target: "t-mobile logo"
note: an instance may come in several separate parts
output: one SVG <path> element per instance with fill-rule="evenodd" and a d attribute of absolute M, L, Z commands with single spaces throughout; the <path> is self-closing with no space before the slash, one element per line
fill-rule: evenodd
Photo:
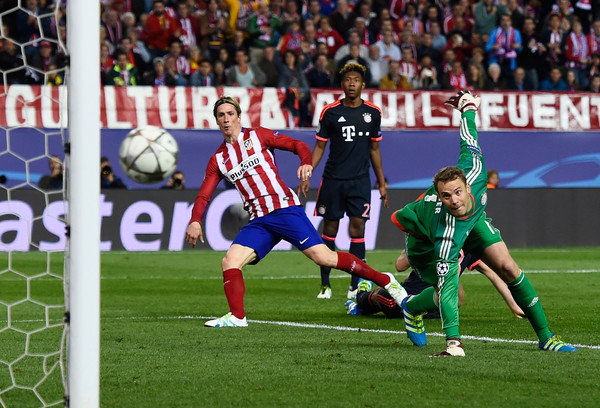
<path fill-rule="evenodd" d="M 353 125 L 351 126 L 343 126 L 342 129 L 342 134 L 346 141 L 350 142 L 353 141 L 353 137 L 356 135 L 355 130 L 355 126 Z"/>

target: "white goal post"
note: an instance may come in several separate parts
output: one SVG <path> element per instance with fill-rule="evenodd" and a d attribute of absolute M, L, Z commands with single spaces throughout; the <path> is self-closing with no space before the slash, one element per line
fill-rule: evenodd
<path fill-rule="evenodd" d="M 100 348 L 100 211 L 99 207 L 100 185 L 100 91 L 99 58 L 100 52 L 99 35 L 100 3 L 77 0 L 67 2 L 67 45 L 69 57 L 68 108 L 68 129 L 70 149 L 67 185 L 70 236 L 66 256 L 69 290 L 67 304 L 69 320 L 69 334 L 67 358 L 68 391 L 67 404 L 73 408 L 99 408 Z"/>

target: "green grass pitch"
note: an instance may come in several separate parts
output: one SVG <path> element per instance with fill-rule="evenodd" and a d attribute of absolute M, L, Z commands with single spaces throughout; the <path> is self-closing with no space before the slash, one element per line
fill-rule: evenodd
<path fill-rule="evenodd" d="M 546 311 L 552 329 L 566 341 L 581 347 L 578 353 L 538 352 L 535 336 L 528 322 L 514 318 L 498 293 L 482 274 L 469 273 L 462 276 L 466 297 L 461 312 L 461 331 L 467 356 L 462 358 L 431 359 L 429 355 L 442 350 L 445 345 L 439 320 L 426 320 L 429 346 L 415 348 L 405 336 L 403 321 L 376 317 L 347 316 L 344 305 L 349 276 L 339 271 L 332 272 L 333 300 L 316 300 L 319 285 L 318 268 L 297 251 L 272 253 L 257 265 L 245 268 L 248 328 L 230 329 L 204 328 L 204 321 L 228 312 L 222 286 L 220 263 L 223 253 L 204 250 L 148 253 L 111 252 L 102 254 L 101 308 L 101 407 L 422 407 L 445 406 L 474 407 L 598 407 L 600 395 L 600 318 L 600 248 L 542 248 L 513 250 L 512 255 L 529 276 Z M 367 253 L 369 263 L 378 270 L 392 271 L 397 251 L 372 251 Z M 21 271 L 39 264 L 40 256 L 25 253 L 11 263 Z M 18 339 L 0 332 L 0 354 L 13 355 Z M 14 297 L 15 283 L 9 276 L 0 282 L 0 299 Z M 26 393 L 12 393 L 10 402 L 17 407 L 37 406 Z M 9 384 L 5 366 L 0 371 L 0 391 Z M 48 292 L 58 290 L 55 280 L 47 277 Z M 22 310 L 17 318 L 27 321 L 34 318 Z M 396 274 L 400 281 L 407 274 Z"/>

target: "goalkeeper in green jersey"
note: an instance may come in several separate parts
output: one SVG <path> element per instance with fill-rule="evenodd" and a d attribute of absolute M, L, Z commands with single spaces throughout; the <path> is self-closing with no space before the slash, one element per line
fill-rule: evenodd
<path fill-rule="evenodd" d="M 395 212 L 391 220 L 407 234 L 406 249 L 411 266 L 425 281 L 435 285 L 413 297 L 405 298 L 401 305 L 403 312 L 408 337 L 417 346 L 426 346 L 426 337 L 422 315 L 439 308 L 447 343 L 446 349 L 435 356 L 465 356 L 460 338 L 458 304 L 459 276 L 459 253 L 462 249 L 480 258 L 506 282 L 513 297 L 532 325 L 539 339 L 539 348 L 543 350 L 564 351 L 576 351 L 577 349 L 564 343 L 548 329 L 548 323 L 536 292 L 528 280 L 511 257 L 497 229 L 493 227 L 484 210 L 487 202 L 487 177 L 483 155 L 480 148 L 475 123 L 475 114 L 479 104 L 479 98 L 474 96 L 468 91 L 461 91 L 445 103 L 461 112 L 460 133 L 460 154 L 457 166 L 445 167 L 435 175 L 432 186 L 416 201 Z"/>

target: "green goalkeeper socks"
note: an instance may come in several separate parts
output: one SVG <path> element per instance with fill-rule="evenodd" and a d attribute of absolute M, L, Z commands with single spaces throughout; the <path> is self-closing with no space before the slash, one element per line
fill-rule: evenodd
<path fill-rule="evenodd" d="M 548 322 L 541 304 L 535 290 L 525 274 L 521 271 L 520 276 L 515 280 L 507 284 L 510 291 L 517 304 L 519 305 L 526 315 L 536 334 L 541 343 L 553 335 L 548 328 Z"/>

